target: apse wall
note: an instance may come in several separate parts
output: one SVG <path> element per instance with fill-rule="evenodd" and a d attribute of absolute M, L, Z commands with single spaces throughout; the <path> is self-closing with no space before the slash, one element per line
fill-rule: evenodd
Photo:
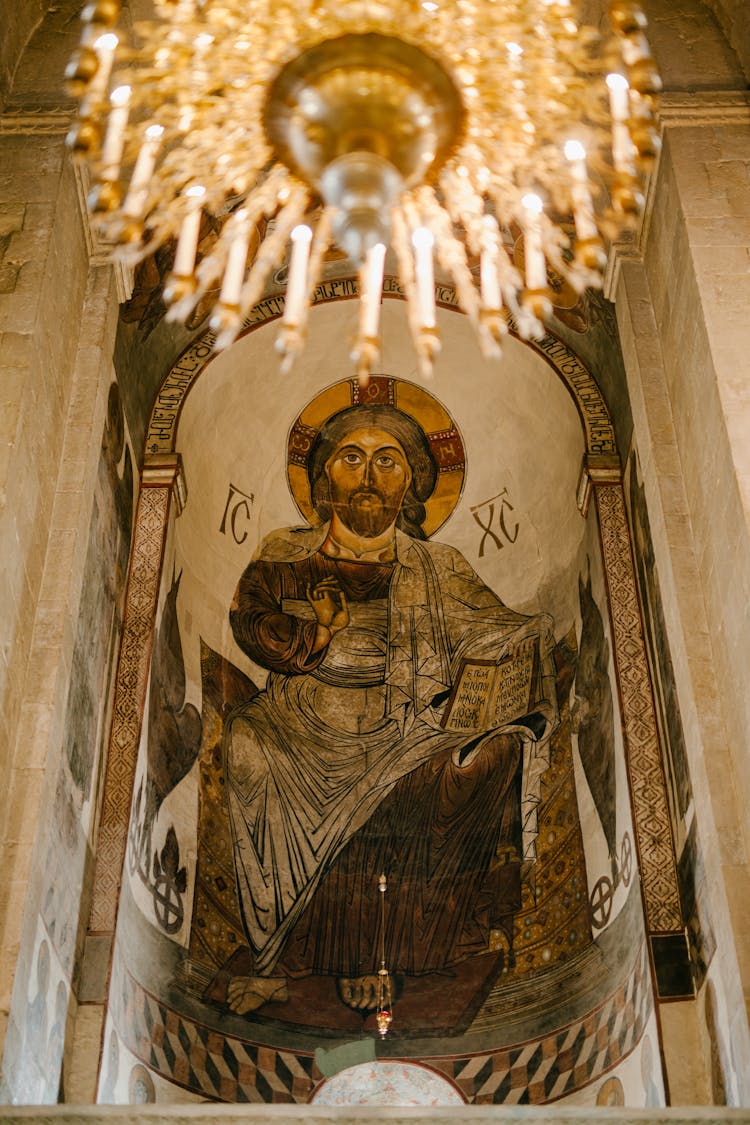
<path fill-rule="evenodd" d="M 417 378 L 401 301 L 385 301 L 383 370 L 363 389 L 352 378 L 347 353 L 356 311 L 349 300 L 314 307 L 305 359 L 291 378 L 279 377 L 271 324 L 251 330 L 230 351 L 207 362 L 182 403 L 175 443 L 183 462 L 188 501 L 168 531 L 134 799 L 99 1099 L 132 1101 L 134 1074 L 153 1099 L 179 1097 L 240 1101 L 308 1101 L 335 1074 L 354 1063 L 404 1059 L 441 1074 L 468 1103 L 544 1102 L 662 1104 L 664 1096 L 624 756 L 613 643 L 595 505 L 582 516 L 580 484 L 586 439 L 579 411 L 596 388 L 578 359 L 552 336 L 537 350 L 509 336 L 499 365 L 477 359 L 470 324 L 459 313 L 441 310 L 443 350 L 434 381 Z M 308 475 L 319 437 L 343 411 L 358 431 L 396 433 L 414 467 L 425 435 L 437 482 L 423 493 L 425 540 L 400 533 L 395 563 L 363 562 L 366 583 L 344 570 L 350 616 L 335 657 L 312 676 L 284 661 L 283 620 L 271 619 L 264 648 L 240 649 L 229 613 L 243 570 L 256 598 L 276 597 L 280 614 L 315 621 L 308 588 L 290 575 L 297 564 L 317 574 L 327 525 L 311 500 Z M 502 718 L 497 693 L 488 695 L 496 720 L 469 718 L 478 680 L 489 684 L 510 644 L 518 676 L 527 667 L 526 705 Z M 395 990 L 390 1033 L 377 1037 L 372 986 L 381 951 L 377 877 L 382 867 L 388 878 L 383 947 Z M 470 666 L 463 699 L 449 693 Z M 463 378 L 471 355 L 471 394 Z M 565 380 L 579 385 L 577 404 Z"/>

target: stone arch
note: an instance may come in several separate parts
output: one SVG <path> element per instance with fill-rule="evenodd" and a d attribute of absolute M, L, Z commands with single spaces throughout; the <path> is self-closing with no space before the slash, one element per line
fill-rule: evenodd
<path fill-rule="evenodd" d="M 665 801 L 655 722 L 633 575 L 617 448 L 611 417 L 601 391 L 579 358 L 561 341 L 550 334 L 530 346 L 560 378 L 574 402 L 581 425 L 585 455 L 584 488 L 578 492 L 578 505 L 585 516 L 589 497 L 595 494 L 602 541 L 602 560 L 610 601 L 609 607 L 631 792 L 634 796 L 634 829 L 644 885 L 646 932 L 677 933 L 682 929 L 674 863 L 667 832 L 662 834 L 662 850 L 643 846 L 651 825 L 664 822 Z M 92 921 L 97 933 L 115 934 L 119 880 L 127 844 L 130 805 L 147 683 L 149 654 L 157 618 L 157 602 L 172 500 L 179 511 L 184 501 L 176 436 L 181 412 L 190 392 L 212 361 L 212 335 L 205 332 L 185 350 L 163 381 L 152 410 L 148 430 L 124 628 L 97 861 Z M 242 335 L 283 315 L 283 295 L 269 297 L 254 309 Z M 350 279 L 327 282 L 318 289 L 316 304 L 356 298 L 356 283 Z M 648 980 L 646 948 L 643 944 L 629 970 L 635 983 Z M 438 287 L 438 301 L 442 308 L 456 310 L 455 292 L 447 287 Z M 126 1009 L 148 1003 L 145 991 L 134 984 Z M 123 988 L 117 985 L 110 992 L 111 1016 L 116 1019 Z M 648 799 L 639 800 L 636 779 L 648 781 Z M 390 299 L 404 299 L 395 283 L 391 283 Z M 116 982 L 125 965 L 113 965 Z"/>
<path fill-rule="evenodd" d="M 548 331 L 541 340 L 526 342 L 552 369 L 561 380 L 572 398 L 581 422 L 587 458 L 604 458 L 618 464 L 618 453 L 612 417 L 598 384 L 578 356 L 558 337 Z M 180 413 L 187 396 L 213 358 L 214 333 L 209 330 L 197 337 L 182 353 L 164 378 L 156 395 L 147 426 L 144 453 L 148 457 L 174 454 Z M 284 295 L 278 294 L 265 298 L 252 309 L 245 323 L 241 336 L 282 317 L 284 309 Z M 312 305 L 320 305 L 334 301 L 355 299 L 358 294 L 357 280 L 353 278 L 327 280 L 318 286 Z M 459 312 L 457 294 L 451 286 L 440 284 L 435 288 L 438 307 Z M 389 299 L 405 300 L 405 294 L 394 277 L 385 279 L 384 296 Z M 515 323 L 509 318 L 508 327 L 511 335 L 520 338 Z"/>

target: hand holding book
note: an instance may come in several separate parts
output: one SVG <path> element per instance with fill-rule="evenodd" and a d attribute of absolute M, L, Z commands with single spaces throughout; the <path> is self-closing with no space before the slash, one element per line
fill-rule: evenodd
<path fill-rule="evenodd" d="M 447 730 L 466 733 L 488 731 L 514 724 L 523 725 L 524 716 L 532 718 L 535 707 L 541 700 L 541 679 L 538 637 L 529 637 L 499 661 L 466 659 L 462 662 L 440 724 Z M 533 733 L 533 722 L 529 726 Z"/>

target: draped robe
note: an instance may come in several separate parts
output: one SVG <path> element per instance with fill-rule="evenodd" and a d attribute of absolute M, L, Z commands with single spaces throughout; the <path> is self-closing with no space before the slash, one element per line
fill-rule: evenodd
<path fill-rule="evenodd" d="M 334 559 L 320 551 L 328 528 L 287 530 L 270 536 L 241 577 L 229 617 L 239 647 L 270 672 L 265 689 L 230 716 L 225 733 L 225 770 L 240 904 L 257 974 L 323 972 L 346 975 L 371 966 L 375 939 L 365 902 L 376 899 L 375 875 L 381 860 L 398 868 L 407 885 L 393 886 L 390 903 L 402 902 L 391 914 L 387 943 L 390 966 L 410 972 L 434 971 L 477 951 L 488 936 L 478 922 L 491 868 L 500 847 L 533 857 L 540 778 L 548 763 L 548 737 L 556 721 L 551 620 L 545 615 L 525 616 L 508 609 L 453 547 L 396 533 L 396 560 L 387 564 Z M 530 715 L 480 735 L 448 731 L 440 723 L 456 673 L 465 658 L 497 660 L 530 637 L 539 640 L 541 696 Z M 346 596 L 351 620 L 321 651 L 313 652 L 317 623 L 305 591 L 333 575 Z M 399 848 L 388 847 L 386 837 L 403 831 L 405 817 L 411 827 Z"/>

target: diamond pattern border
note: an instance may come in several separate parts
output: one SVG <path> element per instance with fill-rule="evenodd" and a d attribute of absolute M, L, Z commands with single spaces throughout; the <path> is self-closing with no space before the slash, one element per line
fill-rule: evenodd
<path fill-rule="evenodd" d="M 124 967 L 118 951 L 111 994 L 113 1020 L 124 1043 L 142 1062 L 163 1077 L 211 1100 L 236 1103 L 271 1103 L 306 1104 L 322 1077 L 312 1055 L 278 1049 L 222 1033 L 181 1015 L 145 990 Z M 552 1102 L 595 1081 L 625 1058 L 638 1044 L 653 1009 L 646 947 L 644 943 L 626 980 L 597 1009 L 544 1037 L 502 1049 L 473 1055 L 425 1057 L 419 1059 L 450 1078 L 471 1104 L 538 1104 Z"/>

